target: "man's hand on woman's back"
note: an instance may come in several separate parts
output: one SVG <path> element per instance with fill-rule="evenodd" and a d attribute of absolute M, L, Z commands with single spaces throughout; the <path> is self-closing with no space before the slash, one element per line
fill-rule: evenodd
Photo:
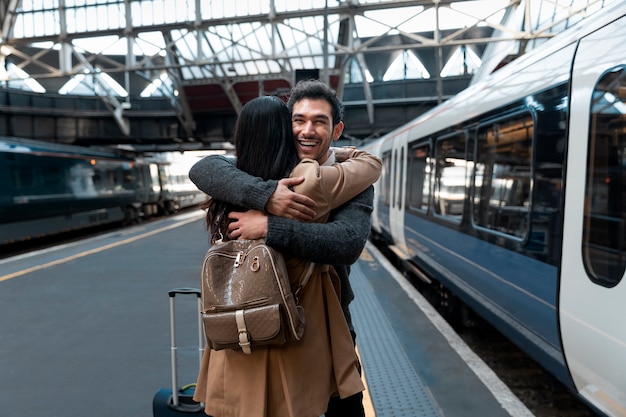
<path fill-rule="evenodd" d="M 304 181 L 304 177 L 282 178 L 278 183 L 276 189 L 269 199 L 265 208 L 268 213 L 273 215 L 301 221 L 310 221 L 314 218 L 316 213 L 314 209 L 316 205 L 315 201 L 308 197 L 292 191 L 291 187 L 299 184 Z"/>

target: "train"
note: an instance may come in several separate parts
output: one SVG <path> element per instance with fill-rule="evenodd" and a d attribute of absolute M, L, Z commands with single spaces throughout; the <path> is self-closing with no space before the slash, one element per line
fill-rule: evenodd
<path fill-rule="evenodd" d="M 126 156 L 112 150 L 101 151 L 85 147 L 10 137 L 0 137 L 0 242 L 0 246 L 105 224 L 132 224 L 153 216 L 172 214 L 184 208 L 200 204 L 208 197 L 198 190 L 188 177 L 189 164 L 168 158 Z"/>
<path fill-rule="evenodd" d="M 626 239 L 626 34 L 626 2 L 617 2 L 592 15 L 515 60 L 471 84 L 467 89 L 365 147 L 383 160 L 383 173 L 375 186 L 376 194 L 372 219 L 372 239 L 392 251 L 405 272 L 422 288 L 447 303 L 452 299 L 490 323 L 572 391 L 598 415 L 626 417 Z"/>

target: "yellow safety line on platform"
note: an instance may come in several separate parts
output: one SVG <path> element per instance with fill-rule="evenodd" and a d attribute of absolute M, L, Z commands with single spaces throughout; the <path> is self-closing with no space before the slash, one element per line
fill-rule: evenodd
<path fill-rule="evenodd" d="M 363 405 L 365 413 L 365 417 L 376 417 L 376 415 L 368 387 L 366 379 L 365 371 L 357 346 L 356 351 L 357 355 L 361 364 L 361 378 L 365 388 L 363 392 Z"/>
<path fill-rule="evenodd" d="M 6 275 L 0 276 L 0 282 L 24 275 L 33 272 L 44 269 L 67 262 L 83 257 L 136 241 L 183 225 L 197 220 L 197 218 L 192 218 L 175 224 L 158 229 L 130 238 L 86 251 L 64 258 L 49 262 L 44 264 L 38 265 Z"/>

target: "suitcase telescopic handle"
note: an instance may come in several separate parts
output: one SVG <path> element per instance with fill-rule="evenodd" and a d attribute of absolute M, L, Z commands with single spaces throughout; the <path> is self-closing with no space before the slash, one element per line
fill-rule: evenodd
<path fill-rule="evenodd" d="M 177 408 L 179 401 L 178 391 L 177 346 L 175 325 L 176 327 L 175 312 L 175 297 L 177 294 L 184 295 L 196 295 L 198 302 L 198 338 L 199 364 L 201 364 L 204 351 L 204 342 L 202 321 L 200 312 L 201 306 L 201 291 L 196 288 L 178 288 L 168 291 L 170 299 L 170 317 L 171 339 L 171 344 L 170 348 L 171 356 L 172 380 L 172 405 Z"/>
<path fill-rule="evenodd" d="M 184 287 L 182 288 L 178 288 L 168 291 L 169 297 L 174 297 L 178 294 L 195 294 L 198 296 L 196 297 L 201 297 L 201 293 L 200 289 L 194 288 L 188 288 Z"/>

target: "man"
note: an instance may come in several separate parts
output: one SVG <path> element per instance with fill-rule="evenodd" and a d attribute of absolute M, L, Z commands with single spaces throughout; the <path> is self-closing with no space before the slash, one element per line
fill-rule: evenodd
<path fill-rule="evenodd" d="M 196 163 L 189 172 L 189 176 L 199 189 L 215 198 L 250 210 L 246 212 L 233 212 L 228 216 L 232 221 L 229 226 L 230 238 L 251 239 L 265 237 L 268 244 L 288 254 L 316 263 L 333 265 L 341 280 L 341 303 L 354 340 L 356 336 L 352 325 L 349 307 L 353 294 L 348 278 L 350 265 L 358 259 L 369 236 L 373 197 L 374 193 L 371 186 L 364 192 L 331 213 L 331 217 L 327 223 L 305 223 L 314 216 L 315 201 L 291 191 L 289 188 L 302 182 L 303 178 L 289 178 L 278 181 L 263 181 L 240 171 L 225 157 L 209 156 Z M 292 126 L 299 157 L 315 159 L 321 164 L 334 164 L 334 154 L 330 148 L 333 141 L 339 139 L 343 131 L 342 107 L 333 90 L 325 84 L 315 79 L 299 82 L 292 90 L 288 104 L 292 114 Z M 325 417 L 364 416 L 361 393 L 343 400 L 332 398 Z"/>

